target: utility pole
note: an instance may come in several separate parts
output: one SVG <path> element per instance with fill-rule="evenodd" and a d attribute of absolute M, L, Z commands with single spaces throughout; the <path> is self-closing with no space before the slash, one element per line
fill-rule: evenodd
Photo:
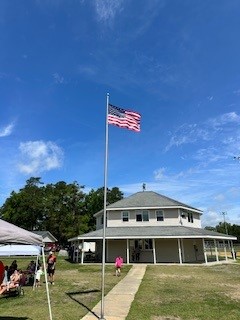
<path fill-rule="evenodd" d="M 225 229 L 225 233 L 228 234 L 228 231 L 226 222 L 225 217 L 227 214 L 226 212 L 222 212 L 224 223 Z"/>

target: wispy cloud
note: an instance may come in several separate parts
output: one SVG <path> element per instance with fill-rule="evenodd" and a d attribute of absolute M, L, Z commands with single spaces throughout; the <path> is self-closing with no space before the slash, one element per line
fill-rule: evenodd
<path fill-rule="evenodd" d="M 240 195 L 240 187 L 232 187 L 238 185 L 238 177 L 240 173 L 240 166 L 234 166 L 230 163 L 223 167 L 206 168 L 201 166 L 190 168 L 180 172 L 174 172 L 169 169 L 161 167 L 153 172 L 153 179 L 149 181 L 145 181 L 147 190 L 151 190 L 170 197 L 174 199 L 202 210 L 204 212 L 202 218 L 202 226 L 210 225 L 215 226 L 222 220 L 221 212 L 224 211 L 228 212 L 228 221 L 231 223 L 237 223 L 236 218 L 239 211 L 239 205 L 236 201 Z M 142 182 L 119 186 L 121 190 L 125 193 L 125 196 L 142 190 Z"/>
<path fill-rule="evenodd" d="M 18 165 L 20 172 L 27 174 L 32 174 L 47 171 L 58 168 L 62 167 L 63 156 L 63 152 L 61 148 L 54 143 L 50 141 L 46 142 L 42 141 L 28 141 L 20 144 L 19 148 L 22 156 L 22 161 Z"/>
<path fill-rule="evenodd" d="M 15 124 L 13 122 L 4 127 L 0 128 L 0 137 L 5 137 L 11 135 L 12 132 L 14 128 Z"/>
<path fill-rule="evenodd" d="M 57 84 L 62 84 L 66 81 L 64 81 L 64 77 L 58 73 L 55 73 L 52 75 L 54 79 L 54 83 Z"/>
<path fill-rule="evenodd" d="M 84 75 L 92 77 L 92 76 L 96 75 L 97 72 L 96 67 L 88 65 L 79 65 L 78 67 L 78 71 L 80 74 L 84 74 Z"/>
<path fill-rule="evenodd" d="M 110 22 L 114 19 L 117 12 L 121 12 L 123 9 L 123 0 L 96 0 L 94 3 L 96 12 L 97 14 L 98 20 L 104 22 Z"/>
<path fill-rule="evenodd" d="M 170 150 L 173 147 L 178 147 L 185 144 L 195 143 L 201 141 L 214 141 L 216 138 L 219 144 L 220 140 L 223 144 L 228 145 L 230 141 L 235 144 L 239 139 L 237 134 L 236 134 L 239 129 L 240 120 L 240 116 L 235 112 L 230 112 L 221 115 L 215 118 L 211 118 L 204 122 L 199 124 L 184 124 L 181 126 L 172 134 L 169 142 L 165 149 L 166 152 Z"/>

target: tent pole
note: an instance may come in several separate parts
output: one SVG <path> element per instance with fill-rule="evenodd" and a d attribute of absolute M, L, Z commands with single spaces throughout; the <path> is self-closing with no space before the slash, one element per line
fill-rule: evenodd
<path fill-rule="evenodd" d="M 52 320 L 52 314 L 51 305 L 49 291 L 48 285 L 47 274 L 46 264 L 45 260 L 44 247 L 42 247 L 42 254 L 43 260 L 44 270 L 45 280 L 46 288 L 48 303 L 49 312 L 49 316 L 50 320 Z"/>
<path fill-rule="evenodd" d="M 33 290 L 35 290 L 36 286 L 36 275 L 39 262 L 39 256 L 37 256 L 35 270 L 34 279 L 33 286 Z"/>

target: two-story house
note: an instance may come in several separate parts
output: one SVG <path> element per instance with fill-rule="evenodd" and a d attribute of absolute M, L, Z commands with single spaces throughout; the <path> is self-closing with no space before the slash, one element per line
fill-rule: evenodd
<path fill-rule="evenodd" d="M 149 263 L 179 263 L 208 262 L 207 249 L 210 245 L 216 261 L 219 261 L 219 253 L 218 248 L 221 246 L 224 250 L 225 259 L 227 260 L 226 246 L 230 246 L 234 258 L 234 251 L 232 241 L 237 239 L 236 237 L 203 229 L 201 226 L 201 216 L 203 212 L 200 210 L 170 198 L 151 191 L 142 191 L 107 206 L 106 213 L 106 226 L 105 230 L 106 248 L 106 262 L 114 262 L 116 256 L 121 255 L 126 263 L 136 263 L 140 262 Z M 92 241 L 96 242 L 96 254 L 101 260 L 102 252 L 103 226 L 103 209 L 95 214 L 96 222 L 96 230 L 76 237 L 69 240 L 74 248 L 83 247 L 84 241 Z M 80 258 L 81 262 L 84 263 L 84 253 Z"/>

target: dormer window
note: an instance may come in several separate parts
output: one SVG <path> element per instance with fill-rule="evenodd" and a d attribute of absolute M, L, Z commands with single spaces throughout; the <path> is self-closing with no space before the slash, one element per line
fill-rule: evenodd
<path fill-rule="evenodd" d="M 145 221 L 149 221 L 149 214 L 147 210 L 142 210 L 144 211 L 138 212 L 136 214 L 136 221 L 139 222 Z"/>
<path fill-rule="evenodd" d="M 129 220 L 129 212 L 127 211 L 123 211 L 122 214 L 122 221 L 124 222 L 128 222 Z"/>
<path fill-rule="evenodd" d="M 156 220 L 159 221 L 164 221 L 164 211 L 162 210 L 157 210 L 156 213 Z"/>

